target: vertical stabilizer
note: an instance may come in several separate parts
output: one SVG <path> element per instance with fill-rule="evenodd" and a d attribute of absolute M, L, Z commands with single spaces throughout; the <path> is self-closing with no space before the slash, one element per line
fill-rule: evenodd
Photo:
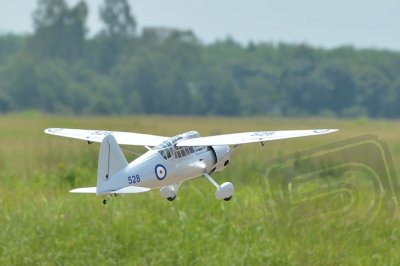
<path fill-rule="evenodd" d="M 117 143 L 113 135 L 109 134 L 102 141 L 100 148 L 98 166 L 97 189 L 97 194 L 114 189 L 112 179 L 115 174 L 126 167 L 128 163 L 121 149 Z"/>

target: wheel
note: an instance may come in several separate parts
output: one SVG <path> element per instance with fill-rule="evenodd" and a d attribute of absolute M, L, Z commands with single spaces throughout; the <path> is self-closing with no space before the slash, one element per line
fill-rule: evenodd
<path fill-rule="evenodd" d="M 167 200 L 170 201 L 174 201 L 176 197 L 176 196 L 172 197 L 168 197 Z"/>
<path fill-rule="evenodd" d="M 228 201 L 232 198 L 234 191 L 234 187 L 232 183 L 228 182 L 225 182 L 219 186 L 215 192 L 215 196 L 217 200 L 223 200 Z"/>
<path fill-rule="evenodd" d="M 107 203 L 107 199 L 103 199 L 103 204 L 106 205 Z"/>
<path fill-rule="evenodd" d="M 232 196 L 225 198 L 224 197 L 224 201 L 229 201 L 233 198 L 232 197 Z"/>

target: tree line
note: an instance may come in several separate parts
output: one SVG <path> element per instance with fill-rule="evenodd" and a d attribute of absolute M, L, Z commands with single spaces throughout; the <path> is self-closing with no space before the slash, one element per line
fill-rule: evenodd
<path fill-rule="evenodd" d="M 350 46 L 328 49 L 317 48 L 302 44 L 272 43 L 250 43 L 243 45 L 228 37 L 210 44 L 203 44 L 193 32 L 164 28 L 145 28 L 138 34 L 137 24 L 127 0 L 103 0 L 99 13 L 104 27 L 97 33 L 89 37 L 86 22 L 89 10 L 86 2 L 80 1 L 74 6 L 68 6 L 65 0 L 39 0 L 33 15 L 34 33 L 25 35 L 4 34 L 0 36 L 0 113 L 28 110 L 40 110 L 44 112 L 62 114 L 98 114 L 102 115 L 151 114 L 216 115 L 330 116 L 347 117 L 361 116 L 395 118 L 400 117 L 400 53 L 395 51 L 356 49 Z"/>

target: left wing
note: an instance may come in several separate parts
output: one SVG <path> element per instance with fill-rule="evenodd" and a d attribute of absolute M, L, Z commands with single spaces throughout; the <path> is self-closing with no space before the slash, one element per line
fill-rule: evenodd
<path fill-rule="evenodd" d="M 230 134 L 212 136 L 189 139 L 182 140 L 177 143 L 177 146 L 201 146 L 224 145 L 232 145 L 249 143 L 260 142 L 265 142 L 275 140 L 292 138 L 325 134 L 335 132 L 339 130 L 335 129 L 315 129 L 313 130 L 296 130 L 274 131 L 254 132 L 250 132 Z"/>
<path fill-rule="evenodd" d="M 65 137 L 78 139 L 83 140 L 90 142 L 102 142 L 103 138 L 107 135 L 112 134 L 115 138 L 118 144 L 123 145 L 153 146 L 156 146 L 162 142 L 168 139 L 168 137 L 137 133 L 123 132 L 112 131 L 96 130 L 70 129 L 60 128 L 47 128 L 44 132 L 48 134 Z"/>
<path fill-rule="evenodd" d="M 118 190 L 113 190 L 102 192 L 100 193 L 103 194 L 124 194 L 139 193 L 146 192 L 152 190 L 149 188 L 132 186 L 128 186 Z M 85 187 L 81 188 L 78 188 L 70 190 L 69 192 L 73 193 L 77 193 L 92 194 L 97 193 L 97 188 L 95 187 Z"/>

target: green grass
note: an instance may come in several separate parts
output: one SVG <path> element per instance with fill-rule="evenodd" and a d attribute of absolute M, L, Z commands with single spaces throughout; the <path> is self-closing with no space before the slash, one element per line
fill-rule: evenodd
<path fill-rule="evenodd" d="M 263 168 L 266 162 L 277 157 L 364 134 L 377 134 L 388 143 L 396 166 L 400 156 L 399 121 L 347 121 L 331 119 L 226 118 L 168 117 L 157 116 L 137 117 L 90 117 L 84 118 L 43 116 L 39 115 L 32 116 L 0 116 L 0 265 L 231 265 L 400 265 L 400 233 L 399 218 L 395 215 L 390 219 L 380 217 L 358 229 L 347 228 L 342 220 L 330 219 L 320 223 L 300 224 L 295 221 L 282 223 L 273 214 L 268 206 L 268 186 L 265 182 Z M 202 177 L 183 184 L 175 202 L 169 202 L 160 197 L 157 190 L 141 194 L 113 198 L 109 205 L 103 206 L 100 198 L 90 195 L 69 194 L 68 190 L 75 187 L 96 185 L 96 178 L 98 145 L 88 145 L 83 142 L 45 135 L 42 130 L 48 127 L 63 127 L 120 130 L 163 135 L 168 136 L 195 129 L 204 135 L 245 131 L 320 128 L 340 128 L 340 133 L 321 136 L 272 142 L 263 147 L 257 144 L 244 145 L 233 156 L 232 164 L 223 172 L 215 175 L 217 182 L 232 181 L 235 185 L 235 195 L 231 202 L 216 201 L 214 197 L 214 187 Z M 359 196 L 361 200 L 368 202 L 367 194 Z M 356 212 L 349 218 L 357 220 Z"/>

